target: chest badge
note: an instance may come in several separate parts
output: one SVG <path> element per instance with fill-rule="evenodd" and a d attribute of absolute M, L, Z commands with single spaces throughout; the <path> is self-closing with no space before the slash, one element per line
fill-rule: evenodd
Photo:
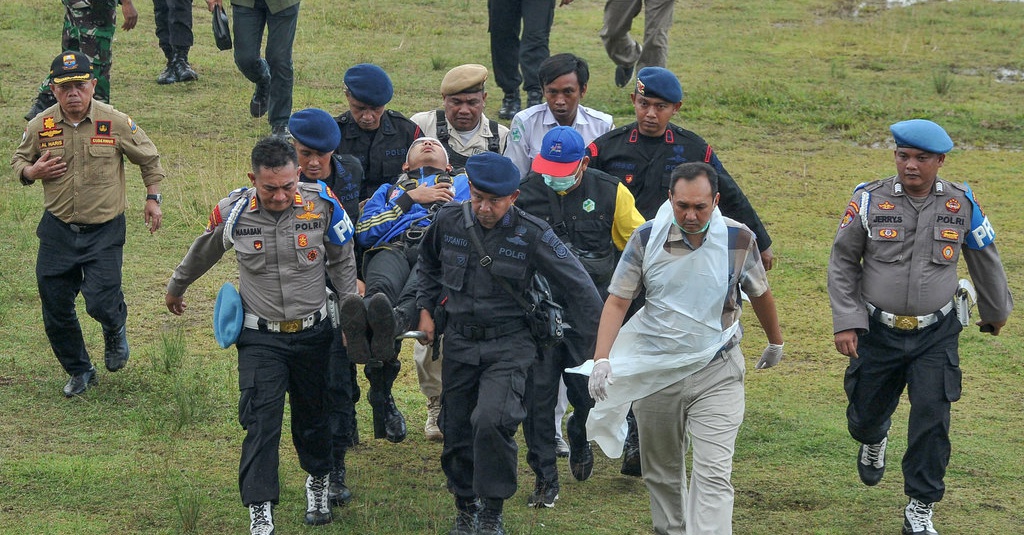
<path fill-rule="evenodd" d="M 951 245 L 947 245 L 942 248 L 942 255 L 945 260 L 951 260 L 954 255 L 954 249 Z"/>
<path fill-rule="evenodd" d="M 596 206 L 594 200 L 587 198 L 582 204 L 582 209 L 588 213 L 593 212 Z"/>
<path fill-rule="evenodd" d="M 46 129 L 51 129 L 55 128 L 55 122 L 54 117 L 50 116 L 43 118 L 43 128 Z"/>
<path fill-rule="evenodd" d="M 894 239 L 898 236 L 898 232 L 896 229 L 888 228 L 883 228 L 878 231 L 878 236 L 884 239 Z"/>
<path fill-rule="evenodd" d="M 952 229 L 943 229 L 940 233 L 943 239 L 958 241 L 960 236 L 959 231 Z"/>
<path fill-rule="evenodd" d="M 308 246 L 308 238 L 306 234 L 299 234 L 297 238 L 297 240 L 298 246 L 304 248 Z"/>
<path fill-rule="evenodd" d="M 318 253 L 319 254 L 317 249 L 313 249 L 308 252 L 306 256 L 309 261 L 311 262 L 315 261 L 318 257 Z"/>
<path fill-rule="evenodd" d="M 896 206 L 887 200 L 886 201 L 877 205 L 879 209 L 884 210 L 893 210 Z"/>
<path fill-rule="evenodd" d="M 961 207 L 959 201 L 955 198 L 951 198 L 944 204 L 947 210 L 952 213 L 958 213 Z"/>
<path fill-rule="evenodd" d="M 321 218 L 321 214 L 313 212 L 315 208 L 313 201 L 308 201 L 303 204 L 303 208 L 304 212 L 296 216 L 297 219 L 308 220 Z"/>
<path fill-rule="evenodd" d="M 627 174 L 623 179 L 624 183 L 627 185 L 632 185 L 632 184 L 634 180 L 634 175 L 632 174 Z"/>
<path fill-rule="evenodd" d="M 263 249 L 263 244 L 262 240 L 254 240 L 253 245 L 255 250 L 259 251 Z"/>

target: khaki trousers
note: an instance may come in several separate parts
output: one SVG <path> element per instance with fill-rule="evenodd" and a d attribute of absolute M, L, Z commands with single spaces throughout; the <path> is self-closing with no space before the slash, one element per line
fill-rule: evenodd
<path fill-rule="evenodd" d="M 703 369 L 660 391 L 634 402 L 633 409 L 638 425 L 641 461 L 644 480 L 649 492 L 652 517 L 655 532 L 660 535 L 727 535 L 732 533 L 732 517 L 734 493 L 730 480 L 736 435 L 743 420 L 745 399 L 744 384 L 745 366 L 742 354 L 738 346 L 718 355 Z M 692 469 L 688 488 L 685 460 L 687 449 L 692 447 Z"/>

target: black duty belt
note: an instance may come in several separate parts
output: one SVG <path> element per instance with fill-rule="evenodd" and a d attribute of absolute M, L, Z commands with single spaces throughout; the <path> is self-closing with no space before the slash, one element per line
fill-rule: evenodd
<path fill-rule="evenodd" d="M 55 215 L 48 211 L 46 213 L 60 223 L 73 232 L 83 234 L 93 232 L 107 225 L 109 221 L 107 222 L 96 224 L 68 223 L 63 221 Z"/>
<path fill-rule="evenodd" d="M 524 319 L 509 321 L 499 325 L 490 326 L 474 325 L 464 325 L 450 322 L 446 327 L 446 332 L 450 330 L 458 333 L 470 340 L 487 340 L 492 339 L 526 330 L 528 327 Z"/>

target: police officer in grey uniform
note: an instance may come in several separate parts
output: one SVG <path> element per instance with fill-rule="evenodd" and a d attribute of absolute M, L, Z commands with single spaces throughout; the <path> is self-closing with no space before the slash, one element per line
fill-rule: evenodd
<path fill-rule="evenodd" d="M 451 534 L 503 534 L 502 512 L 504 500 L 514 495 L 517 487 L 517 448 L 513 433 L 526 416 L 523 398 L 529 369 L 538 355 L 538 347 L 525 321 L 523 310 L 495 278 L 503 277 L 515 292 L 522 293 L 536 271 L 546 276 L 557 294 L 574 296 L 574 308 L 582 318 L 599 318 L 602 304 L 597 291 L 583 267 L 547 224 L 513 206 L 518 195 L 519 171 L 508 158 L 487 151 L 469 158 L 466 168 L 470 183 L 470 203 L 449 203 L 439 210 L 420 245 L 418 304 L 420 311 L 419 330 L 426 332 L 428 344 L 436 334 L 432 313 L 441 293 L 448 294 L 442 373 L 441 429 L 445 438 L 441 463 L 459 511 Z M 487 256 L 482 257 L 475 249 L 470 233 L 477 233 Z M 582 342 L 590 347 L 593 337 Z"/>
<path fill-rule="evenodd" d="M 851 358 L 845 376 L 848 428 L 852 437 L 861 443 L 857 464 L 860 479 L 867 485 L 876 485 L 884 474 L 887 439 L 892 417 L 905 386 L 911 403 L 906 451 L 903 458 L 904 490 L 910 499 L 904 511 L 903 535 L 934 535 L 933 504 L 941 500 L 945 489 L 943 481 L 950 454 L 950 403 L 958 400 L 962 391 L 957 339 L 966 322 L 966 310 L 956 310 L 957 266 L 961 252 L 977 291 L 980 330 L 998 336 L 1012 309 L 1012 299 L 994 239 L 996 234 L 968 185 L 944 180 L 937 175 L 954 143 L 940 126 L 928 120 L 917 119 L 896 123 L 890 128 L 895 140 L 895 176 L 857 187 L 839 226 L 829 262 L 828 283 L 837 351 Z"/>
<path fill-rule="evenodd" d="M 252 188 L 235 190 L 215 206 L 205 232 L 197 238 L 171 277 L 164 300 L 171 313 L 182 315 L 186 306 L 182 297 L 189 285 L 203 275 L 233 246 L 238 261 L 240 293 L 245 313 L 243 327 L 237 341 L 240 396 L 238 421 L 248 432 L 242 446 L 239 479 L 242 501 L 250 510 L 252 534 L 273 534 L 272 507 L 279 500 L 278 453 L 286 391 L 291 404 L 292 436 L 302 468 L 309 473 L 306 482 L 307 508 L 305 523 L 316 525 L 333 521 L 328 500 L 328 476 L 331 469 L 331 442 L 325 406 L 325 378 L 334 330 L 327 316 L 325 268 L 337 290 L 344 293 L 356 293 L 356 275 L 352 240 L 353 224 L 328 188 L 322 183 L 300 183 L 295 148 L 283 137 L 273 136 L 259 140 L 252 152 Z"/>

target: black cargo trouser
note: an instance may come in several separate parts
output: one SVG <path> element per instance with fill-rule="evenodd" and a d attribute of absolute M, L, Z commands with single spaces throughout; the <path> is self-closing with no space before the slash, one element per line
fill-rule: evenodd
<path fill-rule="evenodd" d="M 330 346 L 334 335 L 330 320 L 325 320 L 310 328 L 296 333 L 273 333 L 244 328 L 237 342 L 240 396 L 239 405 L 239 422 L 247 432 L 243 442 L 239 471 L 239 483 L 242 502 L 246 505 L 268 501 L 278 503 L 280 489 L 278 477 L 279 449 L 286 391 L 291 405 L 291 428 L 293 441 L 301 467 L 314 476 L 324 476 L 331 470 L 331 436 L 326 415 L 326 380 Z"/>
<path fill-rule="evenodd" d="M 959 366 L 958 336 L 962 328 L 956 314 L 949 314 L 937 323 L 916 331 L 897 331 L 871 318 L 868 332 L 859 336 L 858 347 L 859 358 L 851 358 L 845 377 L 845 388 L 849 402 L 847 413 L 849 432 L 854 439 L 866 444 L 877 444 L 889 433 L 892 415 L 906 386 L 911 406 L 908 427 L 907 446 L 902 463 L 906 495 L 929 504 L 941 500 L 945 489 L 943 480 L 951 451 L 949 435 L 951 403 L 960 398 L 962 373 Z"/>

